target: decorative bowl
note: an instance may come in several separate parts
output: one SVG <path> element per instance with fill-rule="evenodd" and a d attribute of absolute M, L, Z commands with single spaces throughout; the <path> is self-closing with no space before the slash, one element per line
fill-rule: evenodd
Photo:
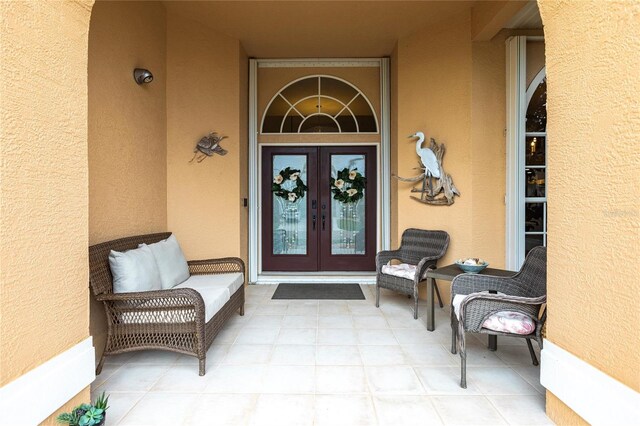
<path fill-rule="evenodd" d="M 465 259 L 459 259 L 454 262 L 460 269 L 466 273 L 476 274 L 480 272 L 490 265 L 482 259 L 474 258 L 469 258 Z"/>

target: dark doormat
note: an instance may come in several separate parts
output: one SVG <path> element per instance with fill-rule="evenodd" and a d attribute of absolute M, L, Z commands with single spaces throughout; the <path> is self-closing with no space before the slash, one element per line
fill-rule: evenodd
<path fill-rule="evenodd" d="M 316 283 L 283 283 L 278 285 L 272 299 L 284 299 L 288 300 L 303 299 L 332 300 L 363 300 L 365 297 L 359 284 L 338 284 Z"/>

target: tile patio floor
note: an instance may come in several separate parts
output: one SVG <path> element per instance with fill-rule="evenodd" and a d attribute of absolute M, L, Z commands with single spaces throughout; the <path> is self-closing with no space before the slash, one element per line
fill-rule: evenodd
<path fill-rule="evenodd" d="M 447 309 L 436 308 L 436 331 L 427 332 L 425 322 L 426 309 L 423 302 L 418 320 L 413 319 L 410 299 L 383 291 L 380 310 L 374 307 L 374 286 L 362 286 L 367 299 L 363 301 L 274 301 L 270 299 L 277 286 L 261 285 L 247 287 L 245 317 L 233 317 L 214 341 L 207 355 L 207 375 L 198 377 L 197 359 L 168 352 L 150 351 L 108 358 L 101 374 L 92 385 L 93 396 L 104 390 L 111 394 L 107 425 L 295 425 L 359 425 L 516 424 L 553 424 L 544 414 L 544 390 L 539 383 L 539 368 L 532 366 L 524 340 L 500 338 L 497 353 L 486 350 L 485 337 L 468 336 L 468 389 L 459 388 L 459 357 L 449 352 L 450 332 Z"/>

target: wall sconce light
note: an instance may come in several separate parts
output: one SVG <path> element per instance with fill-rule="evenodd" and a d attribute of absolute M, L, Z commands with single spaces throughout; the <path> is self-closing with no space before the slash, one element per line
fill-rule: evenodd
<path fill-rule="evenodd" d="M 152 73 L 148 70 L 146 69 L 136 68 L 133 73 L 134 77 L 134 79 L 138 85 L 146 84 L 151 82 L 153 81 L 153 77 Z"/>

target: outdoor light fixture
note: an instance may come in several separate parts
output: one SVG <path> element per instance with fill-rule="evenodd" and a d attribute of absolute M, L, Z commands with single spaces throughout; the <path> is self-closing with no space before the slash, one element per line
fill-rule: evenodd
<path fill-rule="evenodd" d="M 153 81 L 153 76 L 151 72 L 149 70 L 145 69 L 136 68 L 135 70 L 134 68 L 134 78 L 137 84 L 140 85 L 149 83 Z"/>

